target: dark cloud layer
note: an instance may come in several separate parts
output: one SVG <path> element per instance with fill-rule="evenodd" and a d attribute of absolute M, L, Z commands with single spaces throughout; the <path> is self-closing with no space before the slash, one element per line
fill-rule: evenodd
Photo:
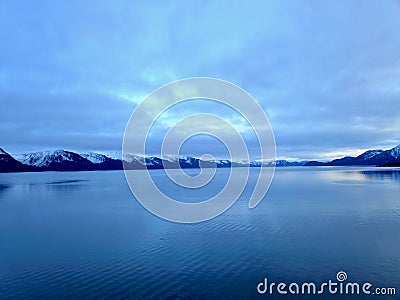
<path fill-rule="evenodd" d="M 279 156 L 291 158 L 324 158 L 373 147 L 388 148 L 400 142 L 400 7 L 396 1 L 312 1 L 306 4 L 300 1 L 237 2 L 233 1 L 192 2 L 170 1 L 166 2 L 98 1 L 45 1 L 37 2 L 3 1 L 0 13 L 0 95 L 1 107 L 0 146 L 12 152 L 38 150 L 61 147 L 78 150 L 120 150 L 126 122 L 137 103 L 149 92 L 170 81 L 193 76 L 208 76 L 221 78 L 239 85 L 251 93 L 260 103 L 270 118 L 275 133 Z M 199 138 L 184 146 L 186 153 L 206 151 Z M 160 139 L 164 131 L 155 129 L 155 141 Z M 183 112 L 196 112 L 197 106 L 193 107 Z M 171 115 L 170 122 L 177 116 Z"/>

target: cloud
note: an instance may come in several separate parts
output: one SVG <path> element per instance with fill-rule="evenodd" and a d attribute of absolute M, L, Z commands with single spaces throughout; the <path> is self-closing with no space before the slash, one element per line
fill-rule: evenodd
<path fill-rule="evenodd" d="M 130 114 L 143 97 L 162 85 L 174 80 L 196 76 L 218 77 L 237 84 L 252 94 L 259 102 L 269 117 L 276 136 L 279 156 L 302 158 L 324 157 L 326 153 L 343 154 L 349 151 L 377 147 L 388 148 L 400 142 L 400 60 L 398 54 L 400 50 L 400 10 L 398 2 L 352 1 L 312 2 L 307 5 L 300 1 L 237 2 L 225 1 L 188 2 L 172 1 L 161 3 L 122 1 L 70 2 L 46 1 L 36 3 L 5 1 L 0 12 L 0 35 L 3 45 L 0 49 L 0 83 L 1 119 L 0 134 L 1 146 L 11 151 L 35 150 L 64 147 L 94 150 L 118 150 L 121 146 L 123 131 Z M 154 131 L 154 144 L 161 139 L 166 125 L 173 124 L 178 112 L 170 111 Z M 202 139 L 194 139 L 184 147 L 186 152 L 206 151 Z M 183 107 L 179 114 L 197 112 L 201 106 L 192 105 Z M 216 113 L 223 115 L 242 126 L 242 122 L 225 111 L 216 109 Z M 248 144 L 256 146 L 253 139 L 248 138 Z"/>

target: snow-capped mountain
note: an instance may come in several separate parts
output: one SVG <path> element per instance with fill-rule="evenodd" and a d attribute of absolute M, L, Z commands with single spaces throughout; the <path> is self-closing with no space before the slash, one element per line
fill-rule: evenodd
<path fill-rule="evenodd" d="M 122 152 L 106 152 L 105 154 L 93 152 L 78 153 L 62 150 L 45 151 L 23 154 L 18 154 L 14 155 L 17 162 L 37 169 L 34 170 L 47 171 L 51 170 L 56 171 L 91 170 L 120 170 L 124 167 L 127 169 L 160 169 L 167 168 L 171 169 L 178 168 L 189 168 L 210 167 L 224 168 L 229 167 L 238 167 L 249 166 L 253 167 L 272 166 L 273 163 L 266 164 L 259 161 L 253 161 L 249 162 L 237 161 L 232 162 L 226 159 L 216 160 L 202 160 L 196 157 L 186 156 L 166 155 L 161 158 L 157 156 L 142 157 L 135 154 L 130 154 L 124 153 L 123 160 L 121 160 Z M 275 162 L 275 166 L 296 166 L 303 165 L 303 162 L 290 162 L 283 160 L 279 160 Z"/>
<path fill-rule="evenodd" d="M 18 154 L 14 155 L 14 158 L 24 164 L 39 167 L 44 167 L 55 161 L 61 161 L 65 160 L 70 161 L 72 160 L 69 154 L 70 153 L 66 153 L 62 150 L 57 150 L 53 151 L 45 151 L 23 154 Z"/>
<path fill-rule="evenodd" d="M 44 151 L 25 154 L 21 154 L 14 156 L 18 161 L 26 165 L 40 168 L 42 170 L 62 171 L 89 170 L 93 169 L 92 162 L 76 153 L 59 149 L 61 150 L 49 151 Z"/>
<path fill-rule="evenodd" d="M 108 157 L 106 155 L 93 152 L 88 152 L 90 153 L 79 153 L 79 155 L 85 158 L 95 164 L 103 163 L 103 162 L 107 160 Z"/>
<path fill-rule="evenodd" d="M 365 152 L 358 156 L 357 157 L 358 159 L 363 160 L 369 160 L 385 151 L 381 150 L 369 150 Z"/>
<path fill-rule="evenodd" d="M 105 154 L 105 156 L 115 160 L 122 160 L 122 152 L 118 151 L 107 151 L 102 153 L 104 156 Z"/>
<path fill-rule="evenodd" d="M 57 150 L 55 151 L 45 151 L 15 155 L 15 158 L 22 163 L 27 165 L 36 167 L 42 170 L 64 171 L 87 170 L 87 171 L 94 170 L 117 170 L 122 169 L 122 164 L 121 160 L 116 160 L 111 158 L 106 155 L 92 152 L 79 154 L 74 152 L 62 150 Z"/>
<path fill-rule="evenodd" d="M 369 150 L 356 157 L 346 157 L 334 160 L 330 162 L 324 163 L 315 161 L 309 162 L 305 165 L 311 166 L 309 165 L 314 165 L 343 166 L 369 165 L 373 166 L 376 165 L 380 165 L 393 164 L 400 163 L 400 145 L 388 150 Z"/>
<path fill-rule="evenodd" d="M 20 163 L 37 168 L 37 170 L 55 170 L 59 171 L 66 170 L 120 170 L 124 167 L 127 169 L 160 169 L 167 168 L 171 169 L 178 168 L 189 168 L 210 167 L 224 168 L 231 167 L 239 167 L 248 166 L 252 167 L 271 166 L 275 165 L 279 167 L 284 166 L 296 166 L 303 165 L 303 162 L 290 162 L 283 160 L 278 160 L 274 163 L 267 164 L 260 161 L 253 161 L 249 162 L 239 161 L 231 161 L 226 159 L 210 160 L 202 160 L 198 158 L 190 156 L 165 155 L 161 157 L 155 156 L 151 156 L 145 157 L 134 154 L 130 154 L 124 153 L 123 158 L 121 152 L 111 152 L 99 153 L 93 152 L 75 153 L 70 151 L 60 150 L 54 151 L 45 151 L 23 154 L 13 155 Z"/>
<path fill-rule="evenodd" d="M 390 150 L 390 156 L 396 159 L 399 159 L 400 157 L 400 145 L 399 145 L 395 147 Z"/>
<path fill-rule="evenodd" d="M 137 162 L 144 165 L 146 162 L 145 163 L 145 158 L 141 156 L 139 156 L 135 154 L 124 153 L 123 158 L 122 160 L 129 163 Z M 122 159 L 122 156 L 121 157 Z"/>
<path fill-rule="evenodd" d="M 32 171 L 33 169 L 28 166 L 25 165 L 15 159 L 9 154 L 1 148 L 0 149 L 0 172 L 17 172 Z"/>
<path fill-rule="evenodd" d="M 294 166 L 303 166 L 308 162 L 306 161 L 294 161 L 280 160 L 276 160 L 275 162 L 275 166 L 277 167 Z"/>
<path fill-rule="evenodd" d="M 92 167 L 93 170 L 121 170 L 123 167 L 122 162 L 120 159 L 116 159 L 109 156 L 109 155 L 92 152 L 87 152 L 89 153 L 79 153 L 81 154 L 79 155 L 88 160 L 93 164 Z"/>
<path fill-rule="evenodd" d="M 162 157 L 154 156 L 145 157 L 132 154 L 124 154 L 122 161 L 122 152 L 108 152 L 104 153 L 88 152 L 79 154 L 71 151 L 62 150 L 34 152 L 33 153 L 10 155 L 0 147 L 0 172 L 37 171 L 72 171 L 111 170 L 133 169 L 191 168 L 208 167 L 215 167 L 219 168 L 248 166 L 252 167 L 271 166 L 281 167 L 290 166 L 322 166 L 320 165 L 335 166 L 364 165 L 389 165 L 393 166 L 400 165 L 400 145 L 388 150 L 369 150 L 356 157 L 346 157 L 325 163 L 314 161 L 295 161 L 277 160 L 274 162 L 253 161 L 249 162 L 224 160 L 202 160 L 198 158 L 189 156 L 184 157 L 168 155 Z"/>

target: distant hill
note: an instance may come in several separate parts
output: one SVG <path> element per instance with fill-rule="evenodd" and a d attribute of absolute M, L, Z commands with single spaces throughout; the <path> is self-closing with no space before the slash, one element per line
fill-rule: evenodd
<path fill-rule="evenodd" d="M 185 157 L 171 156 L 162 159 L 156 156 L 142 157 L 135 155 L 128 155 L 122 160 L 122 154 L 114 152 L 109 154 L 104 154 L 92 152 L 84 153 L 77 153 L 60 149 L 53 151 L 44 151 L 14 155 L 14 157 L 2 150 L 1 154 L 3 158 L 0 166 L 1 172 L 49 171 L 82 171 L 105 170 L 122 170 L 124 166 L 128 169 L 138 169 L 189 168 L 210 167 L 224 168 L 233 166 L 237 167 L 249 165 L 241 162 L 231 162 L 227 160 L 203 161 L 198 158 L 187 156 Z M 251 162 L 249 166 L 259 166 L 259 163 Z"/>
<path fill-rule="evenodd" d="M 307 162 L 305 166 L 388 166 L 392 166 L 400 163 L 400 145 L 388 150 L 369 150 L 356 157 L 346 157 L 338 159 L 333 160 L 329 162 L 323 163 L 325 162 L 311 161 Z"/>
<path fill-rule="evenodd" d="M 79 155 L 73 152 L 62 150 L 58 150 L 54 151 L 47 151 L 18 155 L 15 157 L 17 160 L 25 165 L 35 167 L 39 170 L 44 171 L 78 171 L 91 170 L 93 167 L 93 163 Z"/>
<path fill-rule="evenodd" d="M 0 149 L 0 172 L 21 172 L 34 171 L 34 168 L 33 168 L 22 163 L 13 158 L 11 155 L 6 152 L 1 148 Z"/>
<path fill-rule="evenodd" d="M 122 170 L 124 166 L 127 169 L 161 169 L 188 168 L 211 167 L 223 168 L 248 166 L 252 167 L 271 166 L 281 167 L 302 166 L 400 166 L 400 144 L 398 146 L 388 150 L 369 150 L 356 157 L 346 157 L 334 160 L 330 162 L 308 161 L 296 161 L 278 160 L 268 163 L 257 161 L 247 162 L 223 160 L 205 161 L 195 157 L 187 156 L 183 157 L 177 156 L 169 156 L 162 158 L 155 156 L 143 157 L 135 155 L 126 155 L 122 160 L 122 153 L 115 152 L 102 154 L 93 152 L 83 153 L 77 153 L 65 150 L 45 151 L 22 154 L 12 155 L 0 148 L 0 172 L 21 172 L 44 171 L 82 171 L 105 170 Z"/>

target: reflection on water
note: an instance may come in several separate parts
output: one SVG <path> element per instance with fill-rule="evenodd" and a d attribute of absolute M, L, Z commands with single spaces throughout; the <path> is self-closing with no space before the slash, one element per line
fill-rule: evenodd
<path fill-rule="evenodd" d="M 319 172 L 319 176 L 328 180 L 335 183 L 344 184 L 364 184 L 368 182 L 379 180 L 396 181 L 400 181 L 400 169 L 392 169 L 372 167 L 367 167 L 362 169 L 355 167 L 333 167 L 331 168 L 320 169 L 324 172 Z"/>
<path fill-rule="evenodd" d="M 84 182 L 88 180 L 78 180 L 74 179 L 76 180 L 65 180 L 55 181 L 45 183 L 47 184 L 68 184 L 80 182 Z"/>
<path fill-rule="evenodd" d="M 212 220 L 196 224 L 177 224 L 165 221 L 150 214 L 133 198 L 122 171 L 96 172 L 53 172 L 14 174 L 0 174 L 0 298 L 24 299 L 37 298 L 62 299 L 100 298 L 153 299 L 253 299 L 257 297 L 256 286 L 265 276 L 272 282 L 325 282 L 334 278 L 339 270 L 345 271 L 354 282 L 370 282 L 376 286 L 400 288 L 400 200 L 399 170 L 364 168 L 326 168 L 301 167 L 278 169 L 266 198 L 253 210 L 247 209 L 251 190 L 245 190 L 242 196 L 227 212 Z M 167 179 L 160 170 L 153 170 L 153 174 L 163 187 L 168 187 Z M 187 190 L 168 189 L 171 194 L 182 198 L 194 196 Z M 223 183 L 228 174 L 223 174 L 215 176 L 218 182 Z M 321 299 L 343 299 L 337 295 L 323 295 Z M 346 299 L 362 299 L 346 295 Z M 378 299 L 396 299 L 383 296 Z M 263 298 L 277 299 L 271 295 Z M 249 180 L 255 181 L 256 175 Z"/>
<path fill-rule="evenodd" d="M 11 186 L 6 184 L 0 183 L 0 196 L 5 192 L 11 188 Z"/>
<path fill-rule="evenodd" d="M 53 191 L 73 192 L 73 191 L 81 188 L 85 186 L 88 180 L 84 179 L 69 179 L 67 180 L 59 180 L 44 182 L 40 182 L 30 183 L 29 186 L 30 189 L 35 189 Z"/>
<path fill-rule="evenodd" d="M 10 186 L 9 185 L 1 184 L 0 182 L 0 192 L 6 189 L 10 188 Z"/>
<path fill-rule="evenodd" d="M 396 181 L 400 181 L 400 170 L 376 170 L 378 171 L 372 170 L 368 170 L 366 171 L 360 171 L 359 173 L 366 177 L 364 178 L 370 179 L 389 180 Z"/>

